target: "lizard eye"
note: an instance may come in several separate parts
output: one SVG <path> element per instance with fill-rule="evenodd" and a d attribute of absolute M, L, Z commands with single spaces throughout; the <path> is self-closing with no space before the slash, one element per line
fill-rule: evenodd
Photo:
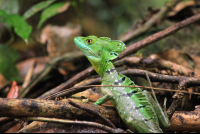
<path fill-rule="evenodd" d="M 93 43 L 92 42 L 92 39 L 88 39 L 85 41 L 89 44 Z"/>

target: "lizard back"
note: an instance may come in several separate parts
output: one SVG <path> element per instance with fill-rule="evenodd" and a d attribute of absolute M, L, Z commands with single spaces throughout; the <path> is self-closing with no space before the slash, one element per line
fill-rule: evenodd
<path fill-rule="evenodd" d="M 140 88 L 126 87 L 105 87 L 108 88 L 113 94 L 113 98 L 111 101 L 112 103 L 115 107 L 118 112 L 118 113 L 121 118 L 130 128 L 132 127 L 136 128 L 140 132 L 162 132 L 162 131 L 159 127 L 159 122 L 155 112 L 151 104 L 144 94 Z M 107 70 L 103 77 L 102 78 L 102 85 L 123 85 L 127 86 L 129 85 L 133 86 L 136 84 L 127 77 L 119 73 L 113 68 Z M 144 130 L 143 128 L 148 128 Z"/>

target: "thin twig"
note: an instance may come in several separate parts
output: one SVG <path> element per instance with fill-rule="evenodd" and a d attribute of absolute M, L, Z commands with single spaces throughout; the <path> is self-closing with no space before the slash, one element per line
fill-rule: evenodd
<path fill-rule="evenodd" d="M 111 127 L 116 129 L 115 125 L 109 120 L 103 116 L 93 109 L 87 107 L 81 106 L 83 105 L 78 105 L 78 104 L 74 102 L 69 99 L 68 102 L 69 104 L 73 105 L 73 106 L 85 111 L 86 111 L 95 115 L 102 119 L 104 121 Z"/>
<path fill-rule="evenodd" d="M 167 113 L 170 120 L 171 118 L 179 104 L 180 104 L 183 98 L 183 93 L 179 92 L 177 92 L 173 95 L 172 99 L 173 97 L 174 99 L 171 105 L 167 111 Z M 187 87 L 187 80 L 182 80 L 181 82 L 180 80 L 178 87 L 178 91 L 180 91 L 185 90 L 183 89 Z"/>
<path fill-rule="evenodd" d="M 159 21 L 160 21 L 164 18 L 165 18 L 168 12 L 171 11 L 171 10 L 176 4 L 180 2 L 180 0 L 171 0 L 171 1 L 167 3 L 161 8 L 159 12 L 154 15 L 141 26 L 139 28 L 132 30 L 131 30 L 124 34 L 119 37 L 119 40 L 122 41 L 126 41 L 139 35 L 145 32 L 149 29 L 155 24 Z"/>
<path fill-rule="evenodd" d="M 171 105 L 166 112 L 167 112 L 168 117 L 170 120 L 173 115 L 177 107 L 180 103 L 181 102 L 183 97 L 177 97 L 179 98 L 175 98 L 172 103 Z M 181 93 L 180 95 L 182 95 Z"/>
<path fill-rule="evenodd" d="M 191 77 L 177 76 L 164 75 L 156 73 L 153 73 L 148 71 L 137 69 L 130 69 L 120 72 L 121 74 L 134 76 L 135 77 L 141 77 L 146 79 L 145 72 L 147 72 L 147 73 L 150 78 L 152 82 L 159 82 L 172 83 L 177 84 L 181 81 L 186 81 L 187 85 L 187 87 L 195 86 L 199 86 L 200 84 L 200 78 Z"/>
<path fill-rule="evenodd" d="M 121 129 L 114 129 L 110 127 L 106 126 L 105 125 L 93 122 L 81 121 L 74 121 L 70 120 L 58 119 L 53 118 L 37 117 L 28 117 L 26 118 L 20 118 L 18 119 L 25 120 L 37 121 L 48 122 L 62 123 L 66 124 L 79 125 L 90 126 L 95 127 L 101 129 L 110 133 L 117 133 L 121 132 L 119 133 L 125 132 Z"/>
<path fill-rule="evenodd" d="M 22 90 L 25 92 L 22 92 L 19 98 L 22 98 L 26 96 L 26 95 L 31 89 L 33 87 L 45 76 L 57 65 L 64 61 L 67 62 L 65 61 L 70 61 L 84 56 L 82 52 L 75 52 L 77 53 L 71 52 L 73 53 L 68 53 L 61 56 L 55 58 L 50 61 L 49 62 L 40 73 L 36 74 L 38 75 L 34 77 L 30 83 L 29 81 L 29 83 L 25 89 Z"/>
<path fill-rule="evenodd" d="M 74 85 L 78 82 L 79 82 L 89 76 L 95 72 L 94 68 L 92 66 L 79 73 L 67 81 L 68 82 L 63 83 L 55 88 L 53 89 L 52 89 L 44 94 L 36 98 L 39 99 L 44 99 L 49 96 L 49 95 L 54 94 L 66 88 L 72 87 Z"/>
<path fill-rule="evenodd" d="M 36 60 L 34 58 L 34 63 L 33 64 L 28 71 L 25 77 L 24 81 L 22 85 L 22 87 L 24 90 L 27 86 L 29 82 L 30 84 L 31 79 L 33 75 L 34 70 L 37 64 Z M 21 92 L 23 92 L 22 90 Z"/>
<path fill-rule="evenodd" d="M 183 66 L 166 60 L 160 59 L 154 59 L 148 58 L 146 59 L 138 57 L 124 57 L 124 58 L 119 60 L 115 62 L 114 63 L 115 66 L 129 65 L 130 66 L 142 66 L 144 69 L 144 67 L 157 68 L 160 70 L 169 70 L 177 73 L 178 74 L 190 77 L 199 77 L 199 74 L 198 74 L 192 70 Z"/>
<path fill-rule="evenodd" d="M 100 83 L 100 78 L 95 78 L 97 79 L 92 80 L 81 85 L 76 87 L 72 87 L 68 89 L 63 90 L 61 91 L 48 96 L 45 98 L 43 99 L 55 99 L 57 97 L 64 97 L 62 96 L 68 97 L 72 95 L 73 94 L 84 91 L 84 90 L 88 89 L 88 85 L 92 84 L 96 84 Z"/>
<path fill-rule="evenodd" d="M 147 73 L 150 78 L 152 82 L 159 82 L 174 83 L 178 84 L 179 83 L 182 81 L 186 81 L 188 87 L 193 86 L 195 86 L 200 85 L 200 78 L 189 77 L 177 76 L 171 76 L 154 73 L 148 71 L 136 69 L 130 69 L 120 72 L 125 75 L 131 75 L 135 77 L 141 77 L 146 79 L 145 71 Z M 73 88 L 66 89 L 51 95 L 46 97 L 45 99 L 54 99 L 55 97 L 59 97 L 64 96 L 68 97 L 75 93 L 77 93 L 85 90 L 91 87 L 99 87 L 110 86 L 127 87 L 138 87 L 147 89 L 151 89 L 151 87 L 141 86 L 129 86 L 111 85 L 90 85 L 88 84 L 93 84 L 93 82 L 95 83 L 99 82 L 100 84 L 100 78 L 97 78 L 93 80 L 85 84 L 84 85 L 86 86 L 71 87 Z M 158 88 L 153 87 L 153 89 L 157 90 L 161 90 L 177 92 L 177 91 L 177 90 L 172 89 L 168 89 Z M 191 93 L 187 91 L 181 90 L 178 91 L 178 92 L 185 93 L 200 95 L 200 93 L 196 93 L 196 92 Z"/>
<path fill-rule="evenodd" d="M 193 93 L 187 91 L 181 90 L 170 89 L 158 88 L 154 87 L 142 86 L 133 86 L 117 85 L 87 85 L 89 86 L 84 86 L 74 87 L 67 89 L 63 90 L 59 92 L 46 97 L 45 99 L 47 100 L 51 100 L 56 98 L 57 97 L 61 97 L 65 96 L 67 97 L 71 96 L 71 95 L 85 90 L 92 87 L 131 87 L 136 88 L 134 87 L 146 89 L 151 89 L 151 88 L 155 90 L 167 91 L 172 92 L 176 92 L 185 93 L 189 94 L 200 95 L 200 93 L 195 92 L 191 92 Z"/>

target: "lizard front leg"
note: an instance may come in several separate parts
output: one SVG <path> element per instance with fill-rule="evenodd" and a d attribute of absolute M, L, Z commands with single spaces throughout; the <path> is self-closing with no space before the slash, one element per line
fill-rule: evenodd
<path fill-rule="evenodd" d="M 95 105 L 100 105 L 104 103 L 113 98 L 113 93 L 107 88 L 102 88 L 101 90 L 104 95 L 103 97 L 97 100 L 94 104 Z"/>

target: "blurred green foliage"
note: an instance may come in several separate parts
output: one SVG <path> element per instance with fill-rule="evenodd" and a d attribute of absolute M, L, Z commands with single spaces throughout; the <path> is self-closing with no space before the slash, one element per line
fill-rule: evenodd
<path fill-rule="evenodd" d="M 162 7 L 168 0 L 124 0 L 110 0 L 110 4 L 114 5 L 111 7 L 110 8 L 105 0 L 86 0 L 86 2 L 97 10 L 95 13 L 96 18 L 100 20 L 110 24 L 112 26 L 115 33 L 115 37 L 117 37 L 129 29 L 140 20 L 142 20 L 145 16 L 148 11 L 146 10 L 150 7 L 153 9 Z"/>
<path fill-rule="evenodd" d="M 53 6 L 51 6 L 51 9 L 47 8 L 45 7 L 47 7 L 54 2 L 55 2 L 55 0 L 43 1 L 37 4 L 32 6 L 29 10 L 25 12 L 23 16 L 18 15 L 19 9 L 19 0 L 2 0 L 0 4 L 0 22 L 2 22 L 4 23 L 11 29 L 11 26 L 14 27 L 14 32 L 19 36 L 25 40 L 25 42 L 27 42 L 32 30 L 32 26 L 27 23 L 26 20 L 27 19 L 34 15 L 36 13 L 42 10 L 43 10 L 41 19 L 39 23 L 39 26 L 41 26 L 44 21 L 53 16 L 59 13 L 60 12 L 54 12 L 52 15 L 51 12 L 59 9 L 62 5 L 58 6 L 58 3 L 53 4 Z M 11 30 L 9 31 L 12 32 Z M 48 15 L 47 13 L 48 11 Z M 15 4 L 17 5 L 14 5 Z M 14 10 L 11 10 L 12 9 Z"/>
<path fill-rule="evenodd" d="M 4 23 L 9 31 L 16 34 L 20 37 L 27 42 L 27 40 L 31 38 L 31 33 L 35 30 L 40 31 L 42 26 L 49 24 L 60 25 L 64 25 L 69 22 L 81 24 L 82 28 L 82 35 L 85 36 L 91 35 L 102 36 L 107 36 L 112 38 L 113 40 L 118 39 L 119 36 L 129 30 L 145 18 L 148 12 L 149 6 L 153 9 L 157 8 L 160 9 L 168 0 L 64 0 L 60 1 L 56 0 L 47 0 L 43 1 L 39 0 L 32 1 L 22 0 L 0 0 L 0 23 Z M 198 37 L 196 33 L 199 29 L 195 29 L 195 33 L 189 32 L 192 36 L 184 37 L 185 33 L 179 32 L 172 37 L 168 37 L 164 39 L 154 43 L 138 51 L 136 54 L 145 57 L 151 54 L 172 48 L 173 45 L 180 46 L 181 43 L 176 43 L 184 39 L 184 40 L 188 39 L 185 43 L 189 44 L 193 43 L 197 44 Z M 159 26 L 150 28 L 148 31 L 134 39 L 133 39 L 126 43 L 127 46 L 157 32 L 166 28 L 177 22 L 172 22 L 168 24 L 163 21 Z M 70 2 L 70 8 L 66 12 L 62 14 L 61 10 L 67 2 Z M 59 19 L 49 19 L 54 16 Z M 0 73 L 4 70 L 0 68 Z M 173 37 L 176 37 L 175 42 Z M 7 60 L 1 60 L 5 62 Z M 199 49 L 195 49 L 196 51 Z"/>
<path fill-rule="evenodd" d="M 11 81 L 15 80 L 16 81 L 20 81 L 20 77 L 19 76 L 18 71 L 15 65 L 15 61 L 17 60 L 19 56 L 18 52 L 17 52 L 13 49 L 12 48 L 5 45 L 0 45 L 0 71 L 4 76 L 7 79 Z"/>
<path fill-rule="evenodd" d="M 27 43 L 29 38 L 32 31 L 32 26 L 27 23 L 26 19 L 30 18 L 31 17 L 38 12 L 42 10 L 42 14 L 38 26 L 39 27 L 49 18 L 55 15 L 60 13 L 60 9 L 65 3 L 66 2 L 59 3 L 55 3 L 51 6 L 48 9 L 47 7 L 54 2 L 55 2 L 55 0 L 43 1 L 35 5 L 24 13 L 24 15 L 19 15 L 19 0 L 1 0 L 0 3 L 0 23 L 4 23 L 7 28 L 11 34 L 11 40 L 12 42 L 14 37 L 12 33 L 12 29 L 13 27 L 15 33 L 20 37 Z M 8 46 L 1 44 L 0 45 L 0 71 L 4 76 L 7 79 L 11 81 L 15 80 L 19 82 L 20 79 L 17 68 L 16 69 L 15 62 L 18 58 L 18 53 Z M 9 44 L 11 43 L 10 41 Z"/>
<path fill-rule="evenodd" d="M 61 13 L 61 9 L 65 6 L 66 2 L 58 2 L 60 3 L 56 3 L 52 5 L 47 8 L 42 12 L 40 20 L 38 26 L 39 29 L 44 22 L 45 21 L 49 18 L 59 13 Z"/>
<path fill-rule="evenodd" d="M 54 2 L 56 1 L 54 0 L 50 0 L 52 1 L 47 1 L 41 2 L 33 6 L 27 11 L 22 15 L 27 19 L 32 16 L 36 13 L 47 7 Z"/>
<path fill-rule="evenodd" d="M 10 30 L 9 30 L 11 33 L 11 26 L 14 27 L 14 32 L 21 37 L 26 41 L 28 40 L 26 39 L 28 39 L 32 29 L 33 28 L 29 25 L 28 25 L 24 17 L 22 17 L 16 14 L 8 14 L 2 10 L 0 10 L 0 22 L 6 23 L 7 27 L 9 27 Z"/>

